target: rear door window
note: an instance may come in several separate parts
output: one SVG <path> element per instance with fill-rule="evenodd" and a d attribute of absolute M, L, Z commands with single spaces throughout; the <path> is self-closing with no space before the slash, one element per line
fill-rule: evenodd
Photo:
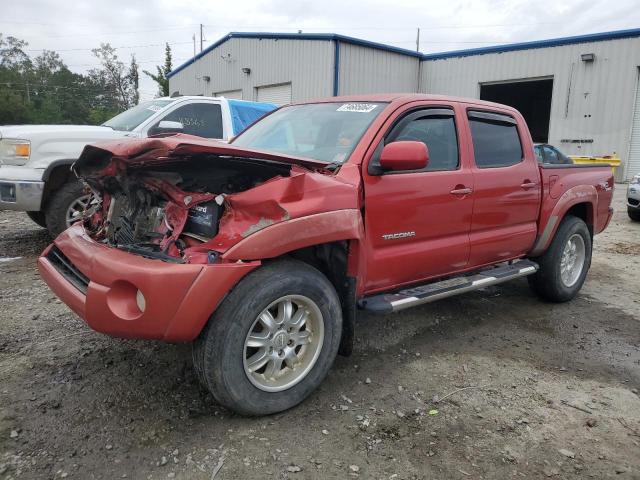
<path fill-rule="evenodd" d="M 223 128 L 221 108 L 220 104 L 208 103 L 193 103 L 181 106 L 166 115 L 162 120 L 180 122 L 184 126 L 183 133 L 207 138 L 219 139 L 223 138 Z"/>
<path fill-rule="evenodd" d="M 474 150 L 475 163 L 478 168 L 495 168 L 512 166 L 523 161 L 523 152 L 515 120 L 510 116 L 501 114 L 476 111 L 470 111 L 468 115 Z"/>

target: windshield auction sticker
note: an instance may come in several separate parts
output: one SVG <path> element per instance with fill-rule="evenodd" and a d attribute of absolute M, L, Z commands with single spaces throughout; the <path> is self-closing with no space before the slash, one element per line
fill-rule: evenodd
<path fill-rule="evenodd" d="M 368 113 L 374 110 L 378 106 L 374 104 L 362 103 L 348 103 L 340 106 L 336 111 L 345 112 L 349 112 Z"/>

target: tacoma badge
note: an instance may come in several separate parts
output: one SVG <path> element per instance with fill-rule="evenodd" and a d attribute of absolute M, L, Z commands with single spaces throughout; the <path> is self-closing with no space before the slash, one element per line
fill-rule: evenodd
<path fill-rule="evenodd" d="M 383 234 L 382 237 L 385 240 L 391 240 L 412 237 L 416 236 L 416 232 L 414 231 L 409 231 L 407 232 L 401 232 L 389 234 Z"/>

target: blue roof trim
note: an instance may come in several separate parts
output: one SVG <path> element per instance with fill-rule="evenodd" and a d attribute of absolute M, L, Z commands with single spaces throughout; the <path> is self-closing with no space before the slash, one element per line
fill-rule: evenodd
<path fill-rule="evenodd" d="M 423 60 L 434 60 L 478 55 L 541 48 L 559 46 L 582 43 L 619 39 L 640 36 L 640 29 L 629 29 L 623 30 L 558 38 L 544 40 L 525 42 L 486 47 L 453 51 L 440 53 L 428 54 L 423 55 Z"/>
<path fill-rule="evenodd" d="M 396 53 L 426 60 L 434 60 L 459 57 L 541 48 L 600 41 L 620 39 L 640 36 L 640 28 L 630 29 L 535 41 L 517 43 L 486 47 L 430 54 L 424 54 L 414 51 L 348 36 L 330 33 L 301 33 L 245 32 L 231 32 L 214 43 L 192 58 L 170 72 L 167 76 L 169 78 L 201 58 L 216 48 L 232 38 L 274 39 L 293 40 L 330 40 Z"/>
<path fill-rule="evenodd" d="M 331 40 L 400 54 L 422 59 L 423 55 L 418 52 L 375 42 L 360 39 L 353 37 L 338 34 L 328 33 L 304 33 L 300 34 L 294 33 L 251 32 L 250 32 L 230 32 L 195 56 L 170 72 L 167 76 L 169 78 L 201 58 L 211 51 L 232 38 L 239 38 L 287 40 Z"/>

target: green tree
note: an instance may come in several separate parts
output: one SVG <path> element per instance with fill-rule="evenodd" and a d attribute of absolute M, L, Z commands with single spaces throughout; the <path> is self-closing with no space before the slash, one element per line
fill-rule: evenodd
<path fill-rule="evenodd" d="M 129 68 L 135 68 L 135 75 L 119 60 L 115 49 L 107 43 L 92 51 L 94 55 L 101 63 L 101 68 L 97 69 L 93 69 L 89 71 L 89 77 L 104 90 L 104 94 L 103 99 L 107 102 L 108 106 L 120 110 L 128 109 L 136 104 L 138 97 L 137 84 L 138 78 L 137 69 L 137 65 L 134 60 Z"/>
<path fill-rule="evenodd" d="M 29 96 L 29 85 L 27 75 L 32 68 L 31 62 L 24 50 L 28 43 L 11 36 L 5 37 L 0 33 L 0 106 L 0 124 L 15 124 L 27 122 L 29 118 L 29 108 L 27 100 Z"/>
<path fill-rule="evenodd" d="M 131 98 L 132 104 L 131 106 L 139 104 L 139 68 L 134 55 L 131 55 L 131 59 L 129 68 L 127 76 L 132 92 L 132 96 Z"/>
<path fill-rule="evenodd" d="M 100 124 L 120 112 L 138 103 L 139 67 L 134 56 L 127 67 L 119 61 L 114 49 L 107 44 L 103 45 L 94 52 L 101 62 L 101 68 L 93 69 L 85 75 L 71 72 L 56 52 L 46 50 L 34 58 L 30 57 L 26 52 L 27 43 L 14 37 L 0 35 L 0 124 L 52 123 L 57 124 Z"/>
<path fill-rule="evenodd" d="M 172 54 L 170 46 L 167 42 L 165 48 L 165 61 L 163 66 L 156 66 L 157 74 L 154 74 L 148 71 L 144 70 L 143 73 L 154 80 L 158 85 L 158 96 L 170 96 L 168 75 L 172 70 Z"/>

